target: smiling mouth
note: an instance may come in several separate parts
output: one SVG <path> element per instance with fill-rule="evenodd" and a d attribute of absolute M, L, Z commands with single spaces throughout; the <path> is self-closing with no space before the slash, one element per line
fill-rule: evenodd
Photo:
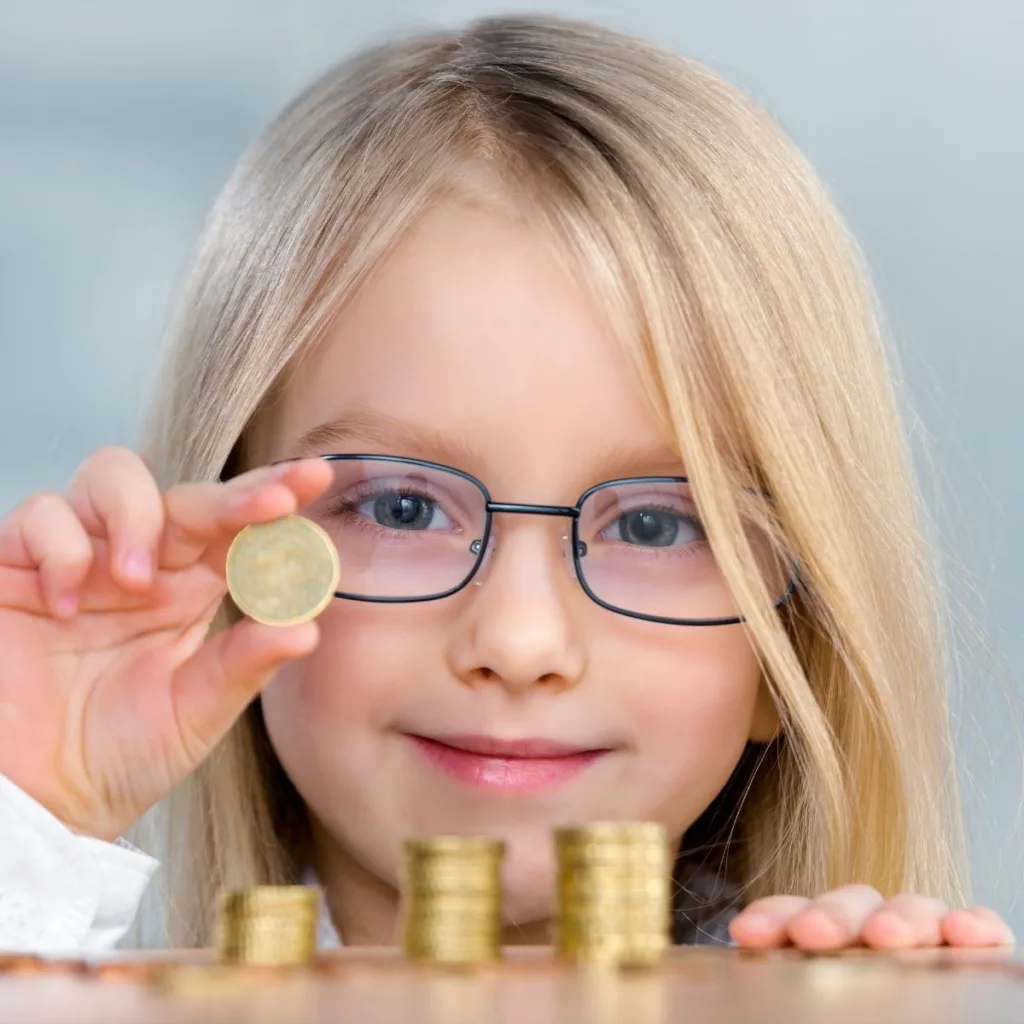
<path fill-rule="evenodd" d="M 503 741 L 487 737 L 463 736 L 438 739 L 412 734 L 405 735 L 428 763 L 457 781 L 470 786 L 512 793 L 529 793 L 553 789 L 580 775 L 601 758 L 612 752 L 609 748 L 585 749 L 542 739 Z"/>

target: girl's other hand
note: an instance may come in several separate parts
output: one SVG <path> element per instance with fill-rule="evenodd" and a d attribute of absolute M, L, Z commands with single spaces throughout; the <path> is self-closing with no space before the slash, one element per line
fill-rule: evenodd
<path fill-rule="evenodd" d="M 100 449 L 83 464 L 65 495 L 35 494 L 0 522 L 0 771 L 77 833 L 111 839 L 121 834 L 204 758 L 284 661 L 311 653 L 319 637 L 314 623 L 279 630 L 245 620 L 206 643 L 208 629 L 226 593 L 224 566 L 230 541 L 244 526 L 293 513 L 317 497 L 330 482 L 330 468 L 320 460 L 307 460 L 254 471 L 226 483 L 181 484 L 162 495 L 142 459 L 125 449 Z"/>
<path fill-rule="evenodd" d="M 751 949 L 770 949 L 790 945 L 808 951 L 830 951 L 856 946 L 865 946 L 881 950 L 897 950 L 944 945 L 975 948 L 1014 945 L 1015 938 L 1008 926 L 996 912 L 985 907 L 951 910 L 937 900 L 910 894 L 900 895 L 887 901 L 872 887 L 851 884 L 834 890 L 816 899 L 782 895 L 763 898 L 751 903 L 730 923 L 730 936 L 741 947 Z"/>

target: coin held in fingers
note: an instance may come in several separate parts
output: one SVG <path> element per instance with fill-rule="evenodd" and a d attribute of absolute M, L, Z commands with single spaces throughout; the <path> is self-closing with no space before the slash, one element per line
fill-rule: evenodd
<path fill-rule="evenodd" d="M 315 619 L 330 603 L 338 587 L 340 576 L 339 557 L 335 546 L 325 531 L 309 519 L 294 515 L 267 523 L 248 526 L 238 534 L 229 548 L 226 564 L 226 577 L 230 594 L 238 608 L 251 619 L 270 626 L 290 626 Z"/>

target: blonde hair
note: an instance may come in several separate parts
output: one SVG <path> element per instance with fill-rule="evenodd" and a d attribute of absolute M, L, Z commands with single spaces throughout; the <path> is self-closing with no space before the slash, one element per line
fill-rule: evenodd
<path fill-rule="evenodd" d="M 769 758 L 729 791 L 726 863 L 749 897 L 774 892 L 813 894 L 847 882 L 869 883 L 887 895 L 915 889 L 955 903 L 963 900 L 961 833 L 949 724 L 944 613 L 876 310 L 857 251 L 814 172 L 773 120 L 745 96 L 703 67 L 643 42 L 588 24 L 556 19 L 508 17 L 478 21 L 457 34 L 420 35 L 367 50 L 325 76 L 286 109 L 246 154 L 211 212 L 174 326 L 147 454 L 161 483 L 220 478 L 252 460 L 251 438 L 290 369 L 425 208 L 443 196 L 481 197 L 478 178 L 493 184 L 483 201 L 531 195 L 531 210 L 563 240 L 642 373 L 652 402 L 683 451 L 717 556 L 735 594 L 783 721 Z M 220 887 L 293 881 L 302 859 L 302 808 L 268 744 L 257 702 L 170 802 L 171 932 L 178 945 L 208 942 L 212 899 Z M 753 515 L 800 568 L 797 592 L 777 611 L 756 573 L 742 526 Z M 752 480 L 771 500 L 753 501 Z"/>

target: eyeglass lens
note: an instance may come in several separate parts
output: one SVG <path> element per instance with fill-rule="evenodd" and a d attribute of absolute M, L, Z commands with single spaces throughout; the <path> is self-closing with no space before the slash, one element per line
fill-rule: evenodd
<path fill-rule="evenodd" d="M 463 586 L 478 568 L 488 519 L 486 495 L 474 481 L 441 467 L 385 459 L 330 459 L 335 479 L 325 494 L 304 513 L 323 528 L 336 544 L 342 568 L 341 596 L 382 600 L 422 600 L 447 594 Z M 710 621 L 738 616 L 736 605 L 704 533 L 689 484 L 676 481 L 631 481 L 606 485 L 591 492 L 581 506 L 577 524 L 577 562 L 584 585 L 598 601 L 629 614 L 694 621 Z M 770 593 L 781 598 L 789 583 L 788 575 L 761 531 L 751 527 L 747 535 Z"/>

